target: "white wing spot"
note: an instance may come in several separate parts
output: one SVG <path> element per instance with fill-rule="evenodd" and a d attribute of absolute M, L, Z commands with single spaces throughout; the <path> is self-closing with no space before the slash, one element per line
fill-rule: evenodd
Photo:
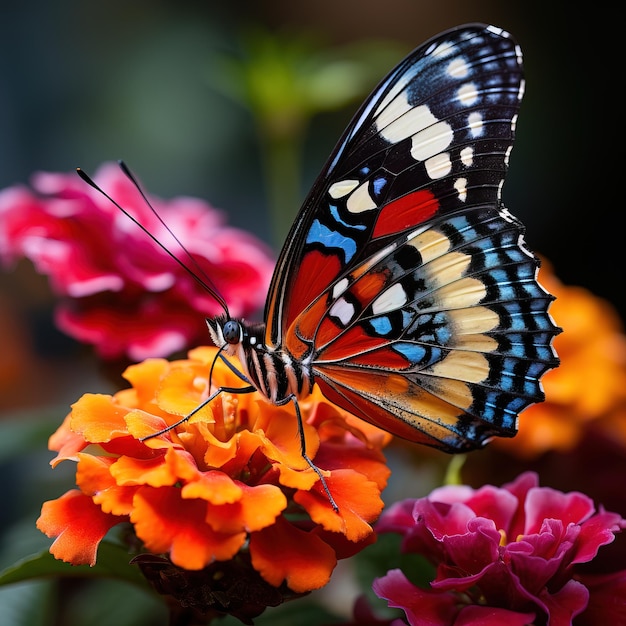
<path fill-rule="evenodd" d="M 504 184 L 504 178 L 503 178 L 499 181 L 498 185 L 497 194 L 498 199 L 501 199 L 502 195 L 502 191 Z"/>
<path fill-rule="evenodd" d="M 443 42 L 436 47 L 432 52 L 432 55 L 436 57 L 444 57 L 448 56 L 456 49 L 456 45 L 449 42 Z"/>
<path fill-rule="evenodd" d="M 493 25 L 488 25 L 485 29 L 499 36 L 501 36 L 505 38 L 510 38 L 510 34 L 508 32 L 501 28 Z"/>
<path fill-rule="evenodd" d="M 465 78 L 469 73 L 469 67 L 466 62 L 464 58 L 456 58 L 450 62 L 447 68 L 447 72 L 451 77 L 456 78 Z"/>
<path fill-rule="evenodd" d="M 329 312 L 331 316 L 337 317 L 344 327 L 348 325 L 355 315 L 355 310 L 354 305 L 348 302 L 343 298 L 339 298 L 332 306 Z"/>
<path fill-rule="evenodd" d="M 352 213 L 359 213 L 377 208 L 377 206 L 369 194 L 368 182 L 365 181 L 354 190 L 346 201 L 346 208 Z"/>
<path fill-rule="evenodd" d="M 330 186 L 329 190 L 329 194 L 332 198 L 337 199 L 343 197 L 348 194 L 356 188 L 359 184 L 359 180 L 349 179 L 339 181 Z"/>
<path fill-rule="evenodd" d="M 453 131 L 451 126 L 446 122 L 436 122 L 430 126 L 412 135 L 412 139 L 411 154 L 414 159 L 423 161 L 440 153 L 450 145 L 453 139 Z"/>
<path fill-rule="evenodd" d="M 426 160 L 424 164 L 428 175 L 432 179 L 436 179 L 441 178 L 450 173 L 452 166 L 450 156 L 448 152 L 442 152 Z"/>
<path fill-rule="evenodd" d="M 460 157 L 463 164 L 467 167 L 471 166 L 473 162 L 473 147 L 467 146 L 460 151 Z"/>
<path fill-rule="evenodd" d="M 389 142 L 395 144 L 421 131 L 438 122 L 437 118 L 431 113 L 427 106 L 423 105 L 417 107 L 411 108 L 399 118 L 390 123 L 386 127 L 381 127 L 380 121 L 388 119 L 386 113 L 382 115 L 377 122 L 377 129 L 382 137 Z"/>
<path fill-rule="evenodd" d="M 517 221 L 516 220 L 506 207 L 502 206 L 501 207 L 499 211 L 498 211 L 500 216 L 506 221 L 510 223 L 514 223 Z"/>
<path fill-rule="evenodd" d="M 399 102 L 394 105 L 400 107 L 402 102 L 406 103 L 409 108 L 412 107 L 408 103 L 406 94 L 402 94 L 402 93 L 406 86 L 415 76 L 417 72 L 416 68 L 414 67 L 407 71 L 405 75 L 396 82 L 379 105 L 374 112 L 375 117 L 379 115 L 384 110 L 394 101 L 398 98 Z"/>
<path fill-rule="evenodd" d="M 504 157 L 504 162 L 506 166 L 508 166 L 512 149 L 512 146 L 509 146 L 506 151 Z"/>
<path fill-rule="evenodd" d="M 529 258 L 534 259 L 534 254 L 528 247 L 523 235 L 521 233 L 518 238 L 518 246 Z M 538 275 L 539 267 L 537 267 L 535 271 L 535 280 L 538 280 Z"/>
<path fill-rule="evenodd" d="M 473 137 L 478 137 L 482 134 L 484 130 L 483 125 L 483 119 L 481 114 L 477 112 L 473 112 L 468 116 L 468 120 L 470 131 Z"/>
<path fill-rule="evenodd" d="M 349 281 L 348 278 L 343 278 L 335 284 L 332 291 L 332 295 L 334 299 L 338 298 L 341 294 L 345 292 L 349 285 Z"/>
<path fill-rule="evenodd" d="M 408 102 L 406 93 L 399 95 L 387 104 L 384 108 L 382 106 L 376 114 L 376 123 L 378 131 L 382 133 L 383 129 L 398 119 L 412 108 L 412 105 Z"/>
<path fill-rule="evenodd" d="M 376 315 L 395 310 L 406 304 L 407 300 L 406 292 L 400 283 L 395 283 L 374 300 L 372 304 L 372 312 Z"/>
<path fill-rule="evenodd" d="M 465 202 L 467 197 L 467 178 L 458 178 L 454 183 L 454 187 L 457 191 L 459 199 L 463 202 Z"/>
<path fill-rule="evenodd" d="M 457 92 L 457 97 L 460 103 L 465 106 L 470 106 L 474 104 L 478 99 L 478 91 L 476 85 L 473 83 L 466 83 L 460 87 Z"/>

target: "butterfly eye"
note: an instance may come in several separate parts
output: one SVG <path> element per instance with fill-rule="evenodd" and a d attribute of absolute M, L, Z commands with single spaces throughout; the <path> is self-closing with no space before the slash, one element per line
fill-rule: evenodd
<path fill-rule="evenodd" d="M 234 320 L 228 320 L 224 325 L 222 329 L 222 333 L 225 341 L 229 344 L 236 344 L 240 342 L 242 337 L 242 329 L 241 325 L 238 321 Z"/>

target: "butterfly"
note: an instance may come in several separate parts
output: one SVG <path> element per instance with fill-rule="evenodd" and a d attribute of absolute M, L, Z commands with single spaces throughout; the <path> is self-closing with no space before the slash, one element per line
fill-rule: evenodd
<path fill-rule="evenodd" d="M 559 331 L 547 311 L 553 298 L 536 280 L 539 261 L 525 245 L 523 225 L 502 205 L 501 195 L 524 87 L 521 50 L 508 33 L 491 25 L 469 24 L 440 34 L 411 52 L 377 87 L 355 115 L 306 198 L 280 253 L 267 298 L 264 323 L 254 324 L 230 316 L 224 299 L 214 292 L 225 313 L 207 321 L 212 339 L 225 355 L 238 357 L 248 384 L 277 406 L 293 401 L 299 420 L 298 401 L 307 397 L 316 383 L 327 399 L 360 418 L 402 438 L 449 452 L 465 452 L 482 446 L 493 436 L 511 437 L 516 433 L 519 412 L 544 398 L 540 378 L 559 363 L 551 342 Z"/>

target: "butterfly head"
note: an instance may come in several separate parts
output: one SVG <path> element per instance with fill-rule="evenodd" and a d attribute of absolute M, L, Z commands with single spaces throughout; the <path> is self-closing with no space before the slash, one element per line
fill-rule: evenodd
<path fill-rule="evenodd" d="M 222 315 L 212 318 L 207 318 L 206 320 L 211 338 L 215 345 L 219 347 L 223 347 L 227 353 L 234 353 L 237 346 L 241 344 L 244 338 L 244 327 L 241 321 L 231 318 L 227 315 Z"/>

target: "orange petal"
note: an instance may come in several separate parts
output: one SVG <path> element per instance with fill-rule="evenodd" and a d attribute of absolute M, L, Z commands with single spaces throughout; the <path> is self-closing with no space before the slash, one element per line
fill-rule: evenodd
<path fill-rule="evenodd" d="M 111 457 L 96 457 L 89 454 L 80 454 L 76 475 L 76 483 L 84 494 L 91 497 L 94 503 L 101 507 L 103 512 L 118 515 L 128 515 L 132 508 L 132 501 L 136 488 L 119 487 L 111 475 L 110 469 L 115 460 Z"/>
<path fill-rule="evenodd" d="M 49 537 L 57 537 L 50 548 L 50 552 L 58 559 L 77 565 L 87 564 L 91 566 L 95 565 L 98 545 L 109 530 L 126 518 L 105 513 L 87 496 L 76 490 L 70 490 L 58 499 L 43 503 L 41 514 L 37 521 L 37 528 Z"/>
<path fill-rule="evenodd" d="M 225 441 L 222 441 L 215 436 L 208 425 L 200 423 L 194 425 L 196 432 L 195 438 L 191 430 L 189 432 L 180 434 L 180 438 L 186 448 L 192 452 L 195 456 L 200 455 L 203 459 L 206 466 L 213 468 L 220 468 L 237 457 L 246 456 L 245 460 L 243 464 L 247 463 L 250 457 L 240 446 L 240 435 L 248 434 L 248 431 L 242 431 L 242 433 L 232 437 Z M 252 448 L 257 449 L 259 444 L 257 441 L 255 446 L 254 444 L 246 446 L 246 451 Z"/>
<path fill-rule="evenodd" d="M 48 443 L 49 449 L 53 451 L 57 451 L 58 455 L 50 461 L 51 466 L 56 467 L 62 460 L 77 460 L 77 454 L 88 445 L 83 436 L 74 432 L 70 427 L 71 417 L 71 412 L 66 417 L 61 425 L 54 434 L 50 436 Z"/>
<path fill-rule="evenodd" d="M 162 410 L 172 415 L 184 416 L 194 412 L 194 414 L 190 419 L 190 424 L 201 420 L 212 424 L 215 420 L 209 403 L 198 410 L 198 407 L 207 396 L 208 380 L 208 371 L 205 375 L 201 375 L 194 369 L 177 361 L 175 366 L 173 365 L 169 373 L 163 377 L 162 383 L 157 394 L 158 404 Z"/>
<path fill-rule="evenodd" d="M 367 445 L 376 449 L 380 449 L 388 445 L 393 438 L 389 433 L 358 418 L 326 400 L 316 384 L 310 397 L 301 407 L 305 408 L 309 417 L 308 422 L 316 426 L 322 440 L 344 440 L 348 433 Z"/>
<path fill-rule="evenodd" d="M 256 531 L 271 525 L 287 506 L 287 499 L 280 489 L 273 485 L 248 486 L 237 481 L 238 486 L 242 489 L 242 497 L 236 503 L 220 505 L 208 504 L 206 520 L 214 530 L 222 532 Z"/>
<path fill-rule="evenodd" d="M 70 426 L 73 431 L 81 435 L 88 441 L 94 443 L 108 442 L 117 437 L 129 435 L 124 417 L 130 410 L 118 405 L 111 396 L 102 394 L 84 394 L 72 407 Z"/>
<path fill-rule="evenodd" d="M 140 410 L 132 410 L 127 413 L 125 417 L 125 421 L 129 433 L 137 439 L 141 439 L 161 430 L 169 425 L 162 417 Z M 171 437 L 168 433 L 152 439 L 148 439 L 145 443 L 146 446 L 153 448 L 167 447 L 162 443 Z"/>
<path fill-rule="evenodd" d="M 265 435 L 263 448 L 266 456 L 271 460 L 275 460 L 294 469 L 306 469 L 308 465 L 302 455 L 297 419 L 294 414 L 284 409 L 267 405 L 264 410 L 271 413 L 271 417 L 265 429 Z M 316 429 L 304 423 L 304 432 L 307 455 L 313 460 L 319 447 L 319 439 Z"/>
<path fill-rule="evenodd" d="M 111 467 L 111 475 L 119 485 L 146 485 L 157 487 L 174 485 L 181 480 L 190 480 L 198 476 L 198 469 L 192 456 L 184 450 L 177 450 L 171 447 L 164 454 L 148 459 L 141 459 L 124 456 L 119 458 Z"/>
<path fill-rule="evenodd" d="M 199 346 L 188 351 L 188 356 L 191 360 L 195 360 L 210 366 L 216 358 L 218 351 L 217 347 L 211 346 Z"/>
<path fill-rule="evenodd" d="M 342 533 L 351 541 L 361 541 L 373 532 L 372 528 L 368 522 L 374 522 L 382 510 L 384 505 L 377 485 L 361 474 L 350 470 L 334 470 L 326 481 L 330 491 L 339 509 L 338 513 L 334 511 L 326 494 L 320 484 L 316 484 L 312 491 L 298 491 L 294 496 L 294 500 L 306 509 L 313 521 L 321 525 L 325 530 Z"/>
<path fill-rule="evenodd" d="M 132 386 L 135 393 L 135 402 L 131 405 L 126 406 L 147 408 L 151 404 L 155 403 L 157 391 L 161 383 L 161 378 L 166 374 L 171 364 L 165 359 L 159 359 L 153 358 L 127 367 L 122 375 Z"/>
<path fill-rule="evenodd" d="M 186 499 L 202 499 L 215 505 L 228 504 L 238 501 L 243 496 L 243 490 L 237 483 L 226 474 L 220 471 L 200 472 L 197 477 L 191 482 L 182 487 L 182 497 Z"/>
<path fill-rule="evenodd" d="M 326 531 L 318 526 L 313 530 L 318 536 L 334 550 L 338 560 L 349 558 L 358 553 L 368 546 L 376 542 L 377 538 L 376 533 L 372 533 L 362 540 L 355 542 L 348 540 L 343 534 L 334 532 Z"/>
<path fill-rule="evenodd" d="M 91 496 L 101 490 L 111 486 L 116 483 L 111 476 L 110 471 L 111 465 L 115 462 L 115 458 L 107 457 L 94 456 L 90 454 L 79 454 L 76 475 L 76 481 L 82 492 L 86 495 Z"/>
<path fill-rule="evenodd" d="M 252 533 L 250 537 L 250 553 L 253 566 L 267 582 L 277 587 L 284 581 L 295 592 L 302 593 L 323 587 L 329 580 L 337 561 L 334 551 L 315 534 L 298 529 L 280 516 L 274 524 L 260 531 Z"/>
<path fill-rule="evenodd" d="M 137 535 L 144 543 L 147 549 L 155 553 L 168 552 L 173 563 L 186 569 L 195 570 L 202 569 L 214 560 L 227 560 L 232 558 L 244 544 L 246 537 L 246 532 L 232 534 L 215 532 L 205 521 L 207 508 L 207 503 L 203 500 L 182 500 L 180 489 L 173 487 L 164 487 L 158 488 L 142 487 L 137 490 L 134 501 L 135 507 L 131 516 Z"/>
<path fill-rule="evenodd" d="M 279 482 L 286 487 L 296 489 L 307 491 L 311 489 L 320 480 L 316 472 L 306 464 L 306 469 L 300 470 L 295 470 L 285 465 L 276 463 L 275 466 L 279 473 Z M 327 472 L 322 473 L 327 474 Z"/>
<path fill-rule="evenodd" d="M 213 384 L 215 388 L 224 387 L 236 388 L 245 386 L 245 383 L 220 359 L 216 359 L 219 350 L 215 347 L 203 346 L 191 350 L 187 353 L 190 359 L 199 363 L 207 368 L 207 372 L 213 365 Z M 236 357 L 228 357 L 229 361 L 237 371 L 243 372 L 242 366 Z M 251 396 L 256 394 L 246 394 L 244 395 Z"/>
<path fill-rule="evenodd" d="M 352 443 L 339 443 L 323 442 L 315 460 L 319 467 L 330 470 L 345 469 L 350 469 L 362 474 L 376 483 L 381 492 L 386 486 L 391 471 L 387 465 L 383 453 L 377 449 L 365 448 L 362 444 L 352 440 Z"/>

